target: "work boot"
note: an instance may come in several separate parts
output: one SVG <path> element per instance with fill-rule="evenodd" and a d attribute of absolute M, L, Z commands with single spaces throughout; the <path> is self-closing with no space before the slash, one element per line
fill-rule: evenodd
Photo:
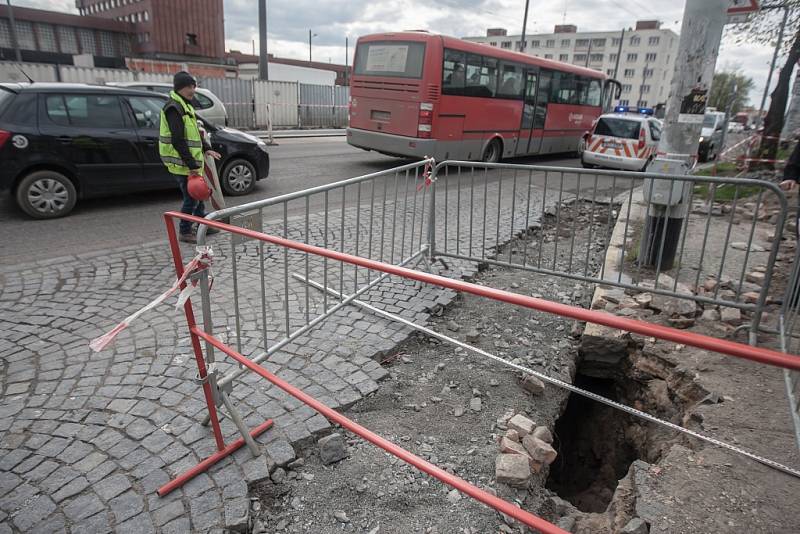
<path fill-rule="evenodd" d="M 179 237 L 179 241 L 186 243 L 195 244 L 197 243 L 197 241 L 195 233 L 191 232 L 189 233 L 180 233 Z"/>

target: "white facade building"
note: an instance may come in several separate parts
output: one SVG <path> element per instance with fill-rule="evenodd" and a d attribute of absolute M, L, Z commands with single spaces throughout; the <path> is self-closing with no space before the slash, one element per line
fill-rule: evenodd
<path fill-rule="evenodd" d="M 603 72 L 622 83 L 622 92 L 617 104 L 655 108 L 660 104 L 665 104 L 669 94 L 669 89 L 680 37 L 673 31 L 660 29 L 659 21 L 637 21 L 636 27 L 618 31 L 578 32 L 575 25 L 556 25 L 554 33 L 527 35 L 525 52 L 531 55 L 587 67 Z M 519 51 L 521 47 L 521 35 L 509 36 L 504 28 L 488 29 L 486 37 L 463 37 L 464 40 L 482 43 L 501 48 Z"/>

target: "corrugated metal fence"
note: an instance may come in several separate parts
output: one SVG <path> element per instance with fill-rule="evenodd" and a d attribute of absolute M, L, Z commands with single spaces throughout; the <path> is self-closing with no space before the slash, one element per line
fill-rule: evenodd
<path fill-rule="evenodd" d="M 227 78 L 201 78 L 200 84 L 217 95 L 227 108 L 230 126 L 238 128 L 267 128 L 270 115 L 273 128 L 324 127 L 346 127 L 348 118 L 349 87 Z M 153 82 L 171 82 L 171 75 L 143 73 L 120 69 L 91 68 L 66 65 L 61 66 L 32 63 L 24 63 L 21 68 L 35 80 L 42 82 L 63 82 L 97 84 L 112 82 L 148 81 Z M 0 62 L 0 82 L 25 82 L 26 78 L 14 62 Z"/>
<path fill-rule="evenodd" d="M 349 87 L 299 84 L 299 121 L 301 127 L 343 127 L 347 125 L 347 110 L 349 94 Z"/>

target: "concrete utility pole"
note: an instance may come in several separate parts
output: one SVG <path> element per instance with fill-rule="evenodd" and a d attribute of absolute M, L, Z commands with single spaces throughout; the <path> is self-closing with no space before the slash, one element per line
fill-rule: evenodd
<path fill-rule="evenodd" d="M 620 36 L 620 40 L 614 69 L 613 79 L 618 80 L 618 69 L 622 52 L 623 43 L 625 35 L 625 29 L 623 28 Z"/>
<path fill-rule="evenodd" d="M 15 50 L 16 61 L 20 63 L 22 62 L 21 51 L 20 52 L 19 42 L 17 38 L 15 20 L 14 16 L 13 7 L 11 3 L 11 0 L 7 0 L 10 27 L 11 33 L 12 45 Z"/>
<path fill-rule="evenodd" d="M 650 172 L 665 174 L 688 174 L 697 153 L 707 99 L 710 90 L 724 26 L 727 21 L 728 0 L 687 0 L 684 13 L 679 46 L 667 104 L 663 130 L 658 149 L 659 155 L 649 168 Z M 650 202 L 647 222 L 642 241 L 640 260 L 644 265 L 653 266 L 666 270 L 672 268 L 684 220 L 688 213 L 688 201 L 692 183 L 661 179 L 646 179 L 643 197 Z"/>
<path fill-rule="evenodd" d="M 520 52 L 524 53 L 526 46 L 526 31 L 528 15 L 529 7 L 529 0 L 526 0 L 525 5 L 522 30 L 520 45 Z"/>
<path fill-rule="evenodd" d="M 349 71 L 348 73 L 349 67 L 349 38 L 350 37 L 346 36 L 345 41 L 345 60 L 344 85 L 349 87 Z"/>
<path fill-rule="evenodd" d="M 264 80 L 269 80 L 268 69 L 267 29 L 267 0 L 258 0 L 259 10 L 259 79 Z"/>

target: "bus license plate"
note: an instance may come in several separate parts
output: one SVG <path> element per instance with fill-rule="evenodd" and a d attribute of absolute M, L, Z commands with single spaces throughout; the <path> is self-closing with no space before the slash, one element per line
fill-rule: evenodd
<path fill-rule="evenodd" d="M 375 121 L 388 122 L 391 117 L 391 113 L 389 112 L 372 110 L 371 113 L 371 119 Z"/>
<path fill-rule="evenodd" d="M 622 149 L 622 145 L 620 143 L 616 142 L 611 142 L 607 141 L 603 143 L 604 148 L 618 149 Z"/>

